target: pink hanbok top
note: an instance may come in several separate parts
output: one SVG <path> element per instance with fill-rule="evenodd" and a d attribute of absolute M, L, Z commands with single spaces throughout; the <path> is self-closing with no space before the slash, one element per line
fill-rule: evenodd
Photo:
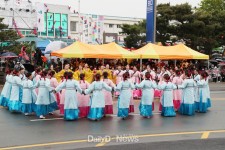
<path fill-rule="evenodd" d="M 78 106 L 79 107 L 86 107 L 90 105 L 89 103 L 90 99 L 90 95 L 86 94 L 88 95 L 79 94 L 81 93 L 77 92 Z M 80 87 L 83 91 L 87 89 L 88 89 L 88 88 L 90 84 L 86 81 L 80 80 L 79 83 Z"/>
<path fill-rule="evenodd" d="M 114 71 L 113 75 L 116 76 L 116 84 L 118 84 L 122 81 L 123 77 L 123 72 L 124 71 L 120 70 L 121 71 L 118 70 Z"/>
<path fill-rule="evenodd" d="M 103 89 L 104 94 L 105 98 L 104 96 L 105 100 L 105 105 L 113 105 L 112 94 L 111 92 L 104 90 Z M 108 85 L 108 86 L 113 87 L 115 88 L 115 84 L 111 81 L 113 80 L 107 79 L 103 79 L 102 81 Z"/>

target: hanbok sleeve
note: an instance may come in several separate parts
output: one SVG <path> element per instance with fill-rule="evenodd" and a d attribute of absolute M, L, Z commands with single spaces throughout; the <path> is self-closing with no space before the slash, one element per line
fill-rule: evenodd
<path fill-rule="evenodd" d="M 84 91 L 86 93 L 84 94 L 89 94 L 94 90 L 94 86 L 95 82 L 94 82 L 88 87 L 89 88 Z"/>
<path fill-rule="evenodd" d="M 172 83 L 172 86 L 173 90 L 177 89 L 177 85 Z"/>
<path fill-rule="evenodd" d="M 180 89 L 182 89 L 186 88 L 187 84 L 188 83 L 184 80 L 183 84 L 182 85 L 178 85 L 179 90 Z"/>
<path fill-rule="evenodd" d="M 135 85 L 134 84 L 130 82 L 130 87 L 132 90 L 135 89 Z"/>
<path fill-rule="evenodd" d="M 66 81 L 65 81 L 61 83 L 56 87 L 55 91 L 58 92 L 65 88 L 66 86 Z"/>
<path fill-rule="evenodd" d="M 115 84 L 111 81 L 113 80 L 110 80 L 110 87 L 111 87 L 115 88 Z"/>
<path fill-rule="evenodd" d="M 22 87 L 23 85 L 22 84 L 22 80 L 20 78 L 16 78 L 16 80 L 15 80 L 17 85 Z"/>
<path fill-rule="evenodd" d="M 152 81 L 152 87 L 153 89 L 157 89 L 157 85 L 155 81 Z"/>
<path fill-rule="evenodd" d="M 177 82 L 177 78 L 175 76 L 172 81 L 173 84 L 176 84 Z"/>
<path fill-rule="evenodd" d="M 112 88 L 106 84 L 107 83 L 102 82 L 103 86 L 104 89 L 110 92 L 112 91 Z"/>
<path fill-rule="evenodd" d="M 53 81 L 54 87 L 56 88 L 59 84 L 56 78 L 54 78 Z"/>
<path fill-rule="evenodd" d="M 143 80 L 140 84 L 136 84 L 135 87 L 141 89 L 144 87 L 145 80 Z"/>
<path fill-rule="evenodd" d="M 74 80 L 76 90 L 80 93 L 82 93 L 82 90 L 78 82 Z"/>
<path fill-rule="evenodd" d="M 121 91 L 122 87 L 122 82 L 123 84 L 122 80 L 117 86 L 116 89 L 117 91 Z"/>
<path fill-rule="evenodd" d="M 50 91 L 54 90 L 54 88 L 52 88 L 50 84 L 50 80 L 45 80 L 45 84 L 46 88 Z"/>
<path fill-rule="evenodd" d="M 28 88 L 33 89 L 35 89 L 36 86 L 34 85 L 32 81 L 29 81 L 28 84 Z"/>
<path fill-rule="evenodd" d="M 159 85 L 158 86 L 159 91 L 160 90 L 164 90 L 166 88 L 167 84 L 163 83 Z"/>

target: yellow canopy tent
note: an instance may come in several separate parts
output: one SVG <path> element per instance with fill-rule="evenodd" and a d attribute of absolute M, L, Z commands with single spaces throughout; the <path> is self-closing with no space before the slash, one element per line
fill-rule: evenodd
<path fill-rule="evenodd" d="M 112 43 L 100 45 L 91 45 L 80 42 L 76 42 L 71 45 L 65 48 L 55 51 L 51 53 L 51 56 L 55 56 L 63 58 L 97 58 L 112 59 L 131 58 L 140 58 L 138 54 L 133 53 L 121 47 L 115 43 Z"/>
<path fill-rule="evenodd" d="M 177 54 L 178 52 L 182 54 L 185 52 L 188 52 L 191 57 L 192 58 L 184 58 L 187 59 L 200 59 L 204 60 L 202 59 L 208 60 L 209 58 L 209 56 L 198 52 L 188 47 L 183 44 L 178 44 L 180 45 L 171 46 L 167 48 L 172 51 L 173 49 Z"/>
<path fill-rule="evenodd" d="M 209 56 L 198 52 L 193 50 L 192 49 L 188 47 L 183 44 L 181 44 L 174 46 L 161 46 L 150 43 L 145 46 L 135 51 L 133 51 L 134 53 L 139 54 L 142 59 L 150 59 L 148 58 L 155 59 L 159 59 L 163 60 L 167 59 L 175 59 L 173 60 L 182 59 L 209 59 Z"/>
<path fill-rule="evenodd" d="M 71 45 L 59 50 L 55 51 L 51 53 L 51 56 L 54 56 L 64 58 L 96 58 L 101 57 L 101 55 L 103 52 L 104 51 L 100 49 L 100 50 L 95 49 L 94 47 L 88 44 L 87 44 L 80 42 L 76 42 Z"/>
<path fill-rule="evenodd" d="M 140 55 L 138 54 L 136 54 L 125 49 L 118 45 L 114 42 L 112 42 L 112 43 L 100 45 L 93 45 L 91 46 L 99 50 L 103 50 L 105 52 L 101 54 L 103 55 L 101 56 L 105 56 L 101 58 L 112 59 L 117 59 L 126 58 L 135 59 L 140 58 Z"/>

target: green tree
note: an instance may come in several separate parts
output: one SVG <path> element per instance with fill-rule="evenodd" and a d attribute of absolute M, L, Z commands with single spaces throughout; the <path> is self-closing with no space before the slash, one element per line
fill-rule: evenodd
<path fill-rule="evenodd" d="M 126 38 L 124 39 L 126 47 L 131 48 L 131 47 L 138 48 L 142 45 L 140 44 L 146 41 L 146 35 L 145 37 L 146 29 L 146 21 L 144 20 L 142 21 L 137 24 L 131 25 L 127 24 L 124 24 L 121 26 L 122 32 L 120 32 L 126 35 Z"/>
<path fill-rule="evenodd" d="M 200 11 L 204 11 L 202 12 L 214 14 L 218 13 L 222 11 L 225 11 L 225 1 L 223 0 L 202 0 L 200 4 L 199 12 Z"/>
<path fill-rule="evenodd" d="M 20 38 L 15 30 L 8 29 L 8 26 L 4 24 L 3 23 L 3 19 L 5 18 L 0 18 L 0 51 L 5 50 L 9 51 L 14 52 L 17 54 L 21 53 L 20 52 L 20 50 L 23 45 L 22 45 L 19 43 L 18 43 L 14 41 Z M 26 46 L 27 46 L 29 50 L 30 49 L 29 46 L 30 48 L 29 44 L 26 44 Z M 6 46 L 5 44 L 6 42 Z"/>

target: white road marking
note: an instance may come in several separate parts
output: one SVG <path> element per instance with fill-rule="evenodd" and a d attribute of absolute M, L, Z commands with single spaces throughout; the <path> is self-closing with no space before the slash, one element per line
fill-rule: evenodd
<path fill-rule="evenodd" d="M 51 118 L 49 119 L 37 119 L 29 120 L 32 122 L 41 121 L 45 121 L 58 120 L 63 120 L 65 118 Z"/>

